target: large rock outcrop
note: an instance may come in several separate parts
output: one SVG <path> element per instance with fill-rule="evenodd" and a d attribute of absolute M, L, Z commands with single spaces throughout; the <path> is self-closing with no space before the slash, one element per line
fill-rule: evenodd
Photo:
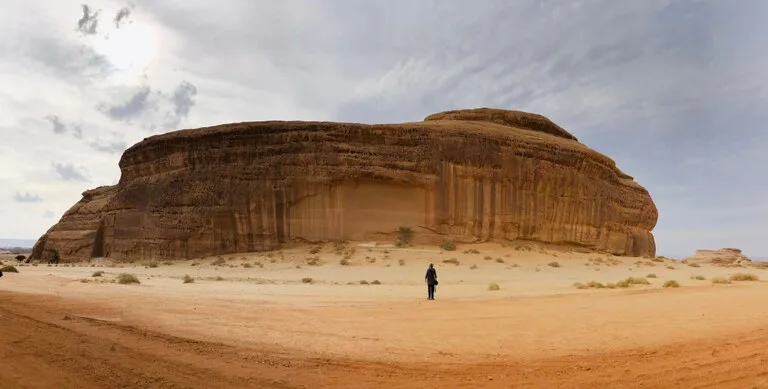
<path fill-rule="evenodd" d="M 118 185 L 90 190 L 36 244 L 32 258 L 46 260 L 58 252 L 63 262 L 99 257 L 122 259 L 171 259 L 270 249 L 294 242 L 336 240 L 394 240 L 398 226 L 412 226 L 417 242 L 508 240 L 526 240 L 581 247 L 621 255 L 655 255 L 655 244 L 651 232 L 657 221 L 657 210 L 648 192 L 616 167 L 614 161 L 578 142 L 576 138 L 544 117 L 517 111 L 478 109 L 434 114 L 422 122 L 386 125 L 321 122 L 247 122 L 173 132 L 148 138 L 126 150 L 119 162 L 122 174 Z"/>

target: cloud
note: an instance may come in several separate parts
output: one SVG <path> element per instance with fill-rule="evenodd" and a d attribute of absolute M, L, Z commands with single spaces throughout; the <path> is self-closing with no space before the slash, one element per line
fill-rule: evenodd
<path fill-rule="evenodd" d="M 83 34 L 88 35 L 93 35 L 97 34 L 99 11 L 93 12 L 89 6 L 84 4 L 82 7 L 83 16 L 78 20 L 77 26 L 77 30 Z"/>
<path fill-rule="evenodd" d="M 107 153 L 112 154 L 122 153 L 127 147 L 126 141 L 118 140 L 108 142 L 104 142 L 99 139 L 95 141 L 89 142 L 89 146 L 95 151 Z"/>
<path fill-rule="evenodd" d="M 18 202 L 19 203 L 37 203 L 42 202 L 42 200 L 39 195 L 26 192 L 22 194 L 22 193 L 17 192 L 14 196 L 14 201 Z"/>
<path fill-rule="evenodd" d="M 134 118 L 141 116 L 148 109 L 152 108 L 153 104 L 150 100 L 151 88 L 145 85 L 135 89 L 135 91 L 128 99 L 120 103 L 110 106 L 102 104 L 101 110 L 112 119 L 120 121 L 129 121 Z"/>
<path fill-rule="evenodd" d="M 131 13 L 131 9 L 124 7 L 119 10 L 115 16 L 113 20 L 114 23 L 116 28 L 120 28 L 122 24 L 126 22 L 129 17 Z"/>
<path fill-rule="evenodd" d="M 87 169 L 83 167 L 77 168 L 69 163 L 65 164 L 57 163 L 53 163 L 52 165 L 55 171 L 63 181 L 69 181 L 90 182 L 90 180 L 87 176 Z"/>
<path fill-rule="evenodd" d="M 49 115 L 43 118 L 52 124 L 52 129 L 55 134 L 63 134 L 67 132 L 67 127 L 61 122 L 60 118 L 56 115 Z"/>
<path fill-rule="evenodd" d="M 187 118 L 191 109 L 196 104 L 194 99 L 197 94 L 197 88 L 189 82 L 185 80 L 174 90 L 173 94 L 170 98 L 172 105 L 172 111 L 167 114 L 166 117 L 165 129 L 175 129 L 179 125 L 181 121 Z"/>

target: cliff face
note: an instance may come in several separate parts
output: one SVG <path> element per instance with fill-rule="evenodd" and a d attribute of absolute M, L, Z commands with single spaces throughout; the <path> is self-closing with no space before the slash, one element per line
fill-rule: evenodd
<path fill-rule="evenodd" d="M 56 251 L 64 262 L 99 257 L 122 259 L 168 259 L 263 250 L 298 241 L 351 240 L 394 240 L 398 226 L 412 226 L 416 241 L 437 243 L 445 239 L 463 242 L 497 239 L 512 240 L 521 239 L 580 246 L 621 255 L 655 255 L 655 244 L 651 232 L 657 220 L 657 210 L 647 191 L 618 169 L 610 159 L 577 142 L 574 137 L 544 117 L 520 112 L 482 109 L 435 114 L 422 122 L 388 125 L 317 122 L 250 122 L 179 131 L 151 137 L 129 148 L 120 159 L 121 179 L 117 185 L 88 191 L 35 245 L 33 259 L 49 260 Z"/>

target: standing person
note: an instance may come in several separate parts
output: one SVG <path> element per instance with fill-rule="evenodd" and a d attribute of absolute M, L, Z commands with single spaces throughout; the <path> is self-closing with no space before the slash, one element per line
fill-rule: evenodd
<path fill-rule="evenodd" d="M 430 264 L 425 276 L 425 281 L 428 287 L 428 300 L 434 300 L 434 295 L 435 287 L 438 283 L 436 271 L 434 268 L 433 264 Z"/>

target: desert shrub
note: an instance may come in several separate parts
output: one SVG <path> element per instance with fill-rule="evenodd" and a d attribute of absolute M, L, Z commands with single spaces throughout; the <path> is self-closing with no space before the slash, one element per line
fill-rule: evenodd
<path fill-rule="evenodd" d="M 671 270 L 675 270 L 675 267 L 670 265 L 667 265 L 666 268 Z"/>
<path fill-rule="evenodd" d="M 170 266 L 170 265 L 174 265 L 174 262 L 170 261 L 167 261 L 163 262 L 163 265 Z"/>
<path fill-rule="evenodd" d="M 440 244 L 441 249 L 448 251 L 452 251 L 456 249 L 456 248 L 455 244 L 451 241 L 449 240 L 445 240 Z"/>
<path fill-rule="evenodd" d="M 617 287 L 622 288 L 627 288 L 631 286 L 631 284 L 626 280 L 622 280 L 616 283 L 616 285 Z"/>
<path fill-rule="evenodd" d="M 248 263 L 243 263 L 242 266 L 244 268 L 252 268 L 253 266 L 252 264 Z"/>
<path fill-rule="evenodd" d="M 25 260 L 26 258 L 26 256 L 22 255 L 18 255 L 14 257 L 18 262 L 21 262 Z"/>
<path fill-rule="evenodd" d="M 401 258 L 398 262 L 399 265 L 401 266 L 405 266 L 405 261 L 402 259 Z"/>
<path fill-rule="evenodd" d="M 97 271 L 93 273 L 92 272 L 92 277 L 99 277 L 103 276 L 104 271 Z"/>
<path fill-rule="evenodd" d="M 456 258 L 450 258 L 452 259 L 448 259 L 441 261 L 444 263 L 450 263 L 458 266 L 460 263 L 458 259 Z"/>
<path fill-rule="evenodd" d="M 649 285 L 650 283 L 646 278 L 640 277 L 629 277 L 625 280 L 631 285 Z"/>
<path fill-rule="evenodd" d="M 365 280 L 360 280 L 359 283 L 361 285 L 369 285 L 369 282 Z"/>
<path fill-rule="evenodd" d="M 689 263 L 688 266 L 691 267 L 697 268 L 702 267 L 697 263 Z"/>
<path fill-rule="evenodd" d="M 573 284 L 573 288 L 574 287 L 577 289 L 588 289 L 588 286 L 582 283 L 578 282 L 577 282 Z"/>
<path fill-rule="evenodd" d="M 728 279 L 720 276 L 721 277 L 715 277 L 711 279 L 711 283 L 714 284 L 730 284 L 733 282 Z"/>
<path fill-rule="evenodd" d="M 590 281 L 585 285 L 589 288 L 593 288 L 600 289 L 605 288 L 605 285 L 599 282 L 594 281 Z"/>
<path fill-rule="evenodd" d="M 468 249 L 463 252 L 466 254 L 480 254 L 480 252 L 478 250 L 474 249 Z"/>
<path fill-rule="evenodd" d="M 664 281 L 663 288 L 675 288 L 680 287 L 680 285 L 677 281 L 673 280 L 669 280 L 665 282 Z"/>
<path fill-rule="evenodd" d="M 194 282 L 194 278 L 190 276 L 185 274 L 185 276 L 183 278 L 183 283 L 185 284 L 192 283 Z"/>
<path fill-rule="evenodd" d="M 212 266 L 221 266 L 225 264 L 226 262 L 223 258 L 219 258 L 211 263 Z"/>
<path fill-rule="evenodd" d="M 646 278 L 657 278 L 657 275 L 655 273 L 651 273 L 647 275 L 646 274 Z"/>
<path fill-rule="evenodd" d="M 198 262 L 194 262 L 189 266 L 197 266 L 201 263 Z"/>
<path fill-rule="evenodd" d="M 9 273 L 18 273 L 18 271 L 14 266 L 10 265 L 7 265 L 0 268 L 0 272 Z"/>
<path fill-rule="evenodd" d="M 339 263 L 340 265 L 345 266 L 349 266 L 350 264 L 349 260 L 346 258 L 344 258 L 339 261 Z"/>
<path fill-rule="evenodd" d="M 494 259 L 490 256 L 486 256 L 485 255 L 484 260 L 491 260 Z"/>
<path fill-rule="evenodd" d="M 664 257 L 655 257 L 651 259 L 651 261 L 656 262 L 664 262 Z"/>
<path fill-rule="evenodd" d="M 378 280 L 375 280 L 370 283 L 373 285 L 379 285 L 382 283 Z"/>
<path fill-rule="evenodd" d="M 413 236 L 413 230 L 409 227 L 405 226 L 401 226 L 398 230 L 398 240 L 401 242 L 406 243 L 410 243 Z"/>
<path fill-rule="evenodd" d="M 561 265 L 556 261 L 551 261 L 553 262 L 549 262 L 547 265 L 554 268 L 559 268 Z"/>
<path fill-rule="evenodd" d="M 468 268 L 473 270 L 478 268 L 479 267 L 475 264 L 474 264 Z"/>
<path fill-rule="evenodd" d="M 321 247 L 317 246 L 313 246 L 315 247 L 310 248 L 309 253 L 312 254 L 316 254 L 320 252 L 321 251 Z"/>
<path fill-rule="evenodd" d="M 606 288 L 611 289 L 616 289 L 618 286 L 614 283 L 607 283 L 605 286 Z"/>
<path fill-rule="evenodd" d="M 306 277 L 302 278 L 301 282 L 304 283 L 312 283 L 313 281 L 313 279 L 309 277 Z"/>
<path fill-rule="evenodd" d="M 706 277 L 702 275 L 692 275 L 690 278 L 690 279 L 695 280 L 700 280 L 698 281 L 706 280 Z"/>
<path fill-rule="evenodd" d="M 500 258 L 496 258 L 495 261 L 498 263 L 505 263 L 504 259 Z"/>
<path fill-rule="evenodd" d="M 217 276 L 212 279 L 215 281 L 223 281 L 224 279 L 224 278 L 220 276 Z"/>
<path fill-rule="evenodd" d="M 145 263 L 145 267 L 152 268 L 157 268 L 159 265 L 159 263 L 155 261 L 152 261 Z"/>
<path fill-rule="evenodd" d="M 757 275 L 749 273 L 735 273 L 728 278 L 732 281 L 759 281 L 759 277 Z"/>
<path fill-rule="evenodd" d="M 117 283 L 122 284 L 140 284 L 139 280 L 135 275 L 126 273 L 121 273 L 116 277 Z"/>
<path fill-rule="evenodd" d="M 311 266 L 315 266 L 319 265 L 320 258 L 318 256 L 314 256 L 312 257 L 308 257 L 306 260 L 307 264 Z"/>
<path fill-rule="evenodd" d="M 495 282 L 491 282 L 488 287 L 488 290 L 491 291 L 496 291 L 500 290 L 500 286 Z"/>

